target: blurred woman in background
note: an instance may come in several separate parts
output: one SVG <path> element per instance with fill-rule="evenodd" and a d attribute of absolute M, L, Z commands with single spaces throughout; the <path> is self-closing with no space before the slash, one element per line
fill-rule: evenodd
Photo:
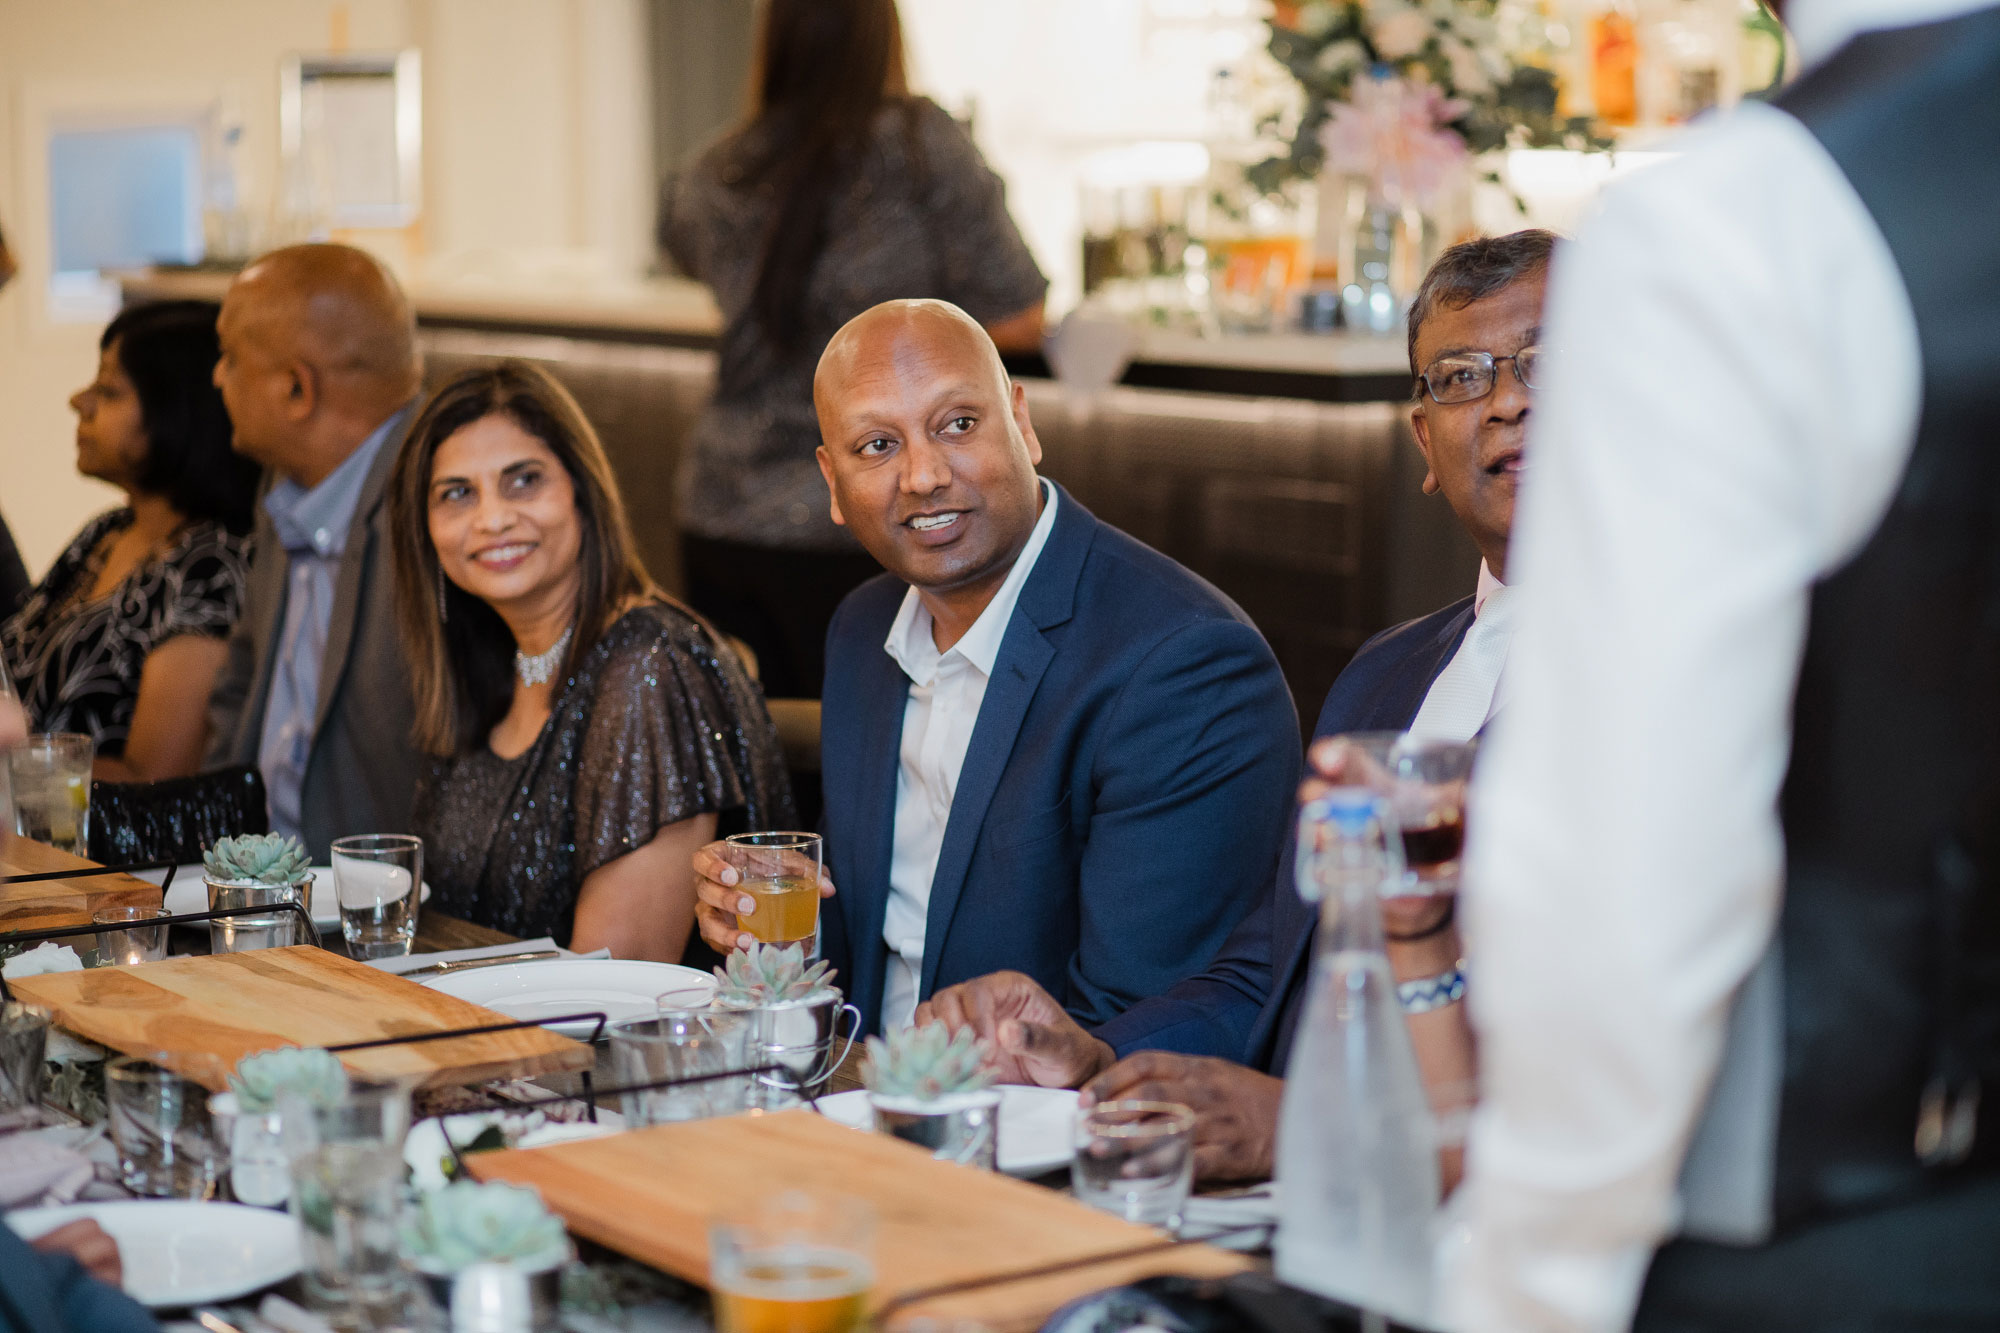
<path fill-rule="evenodd" d="M 408 432 L 390 482 L 397 620 L 411 667 L 418 748 L 434 758 L 418 789 L 413 819 L 438 910 L 522 937 L 548 936 L 580 952 L 606 947 L 617 957 L 677 962 L 690 943 L 694 920 L 693 851 L 718 835 L 791 826 L 793 807 L 777 739 L 761 697 L 732 648 L 656 587 L 638 561 L 621 499 L 597 436 L 569 393 L 544 372 L 524 362 L 462 372 L 437 391 Z"/>
<path fill-rule="evenodd" d="M 756 651 L 768 695 L 819 697 L 826 626 L 843 595 L 880 569 L 830 517 L 828 492 L 813 457 L 820 440 L 810 391 L 816 361 L 833 331 L 866 308 L 892 298 L 934 297 L 952 301 L 986 325 L 1003 351 L 1038 349 L 1046 281 L 1005 208 L 1002 185 L 964 130 L 935 103 L 909 94 L 895 0 L 772 0 L 765 6 L 751 76 L 752 116 L 667 186 L 659 224 L 661 244 L 680 269 L 711 286 L 725 318 L 715 398 L 691 433 L 678 484 L 679 517 L 690 602 Z"/>
<path fill-rule="evenodd" d="M 127 503 L 89 522 L 0 629 L 0 652 L 31 723 L 37 731 L 89 733 L 96 743 L 95 777 L 115 781 L 150 781 L 197 772 L 206 744 L 208 696 L 226 656 L 226 641 L 242 607 L 258 468 L 231 450 L 231 422 L 211 378 L 218 355 L 215 306 L 197 301 L 137 306 L 118 315 L 102 334 L 97 378 L 69 400 L 77 416 L 78 470 L 124 490 Z"/>

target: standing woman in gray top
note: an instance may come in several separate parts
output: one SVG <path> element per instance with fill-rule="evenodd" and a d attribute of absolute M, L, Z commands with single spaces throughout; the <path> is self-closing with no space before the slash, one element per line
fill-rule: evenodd
<path fill-rule="evenodd" d="M 909 95 L 895 0 L 771 0 L 765 8 L 751 77 L 753 114 L 665 188 L 660 241 L 680 269 L 711 286 L 725 318 L 715 398 L 691 433 L 679 480 L 679 513 L 690 602 L 756 651 L 770 696 L 819 696 L 825 631 L 840 598 L 879 568 L 830 517 L 829 495 L 813 457 L 820 440 L 811 394 L 814 366 L 829 337 L 854 315 L 887 299 L 929 296 L 954 302 L 984 324 L 1003 351 L 1038 348 L 1046 281 L 1005 208 L 1003 186 L 964 130 L 931 100 Z"/>

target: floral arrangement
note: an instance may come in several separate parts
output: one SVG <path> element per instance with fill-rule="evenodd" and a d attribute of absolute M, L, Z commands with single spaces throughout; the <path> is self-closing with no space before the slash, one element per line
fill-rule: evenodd
<path fill-rule="evenodd" d="M 403 1252 L 423 1271 L 451 1274 L 478 1263 L 505 1263 L 532 1272 L 562 1264 L 569 1257 L 568 1239 L 561 1221 L 549 1212 L 536 1190 L 502 1183 L 483 1183 L 461 1180 L 421 1195 L 402 1230 Z"/>
<path fill-rule="evenodd" d="M 278 834 L 253 835 L 219 838 L 203 853 L 204 868 L 209 879 L 222 883 L 256 883 L 283 885 L 303 882 L 309 874 L 309 857 L 303 844 L 296 838 Z"/>
<path fill-rule="evenodd" d="M 1560 117 L 1553 70 L 1510 52 L 1498 18 L 1499 0 L 1309 0 L 1280 6 L 1270 23 L 1269 51 L 1302 88 L 1307 100 L 1286 152 L 1252 168 L 1251 183 L 1268 192 L 1327 169 L 1369 177 L 1377 192 L 1394 203 L 1430 204 L 1474 155 L 1509 147 L 1609 148 L 1588 117 Z"/>
<path fill-rule="evenodd" d="M 349 1075 L 336 1056 L 324 1049 L 288 1047 L 254 1053 L 242 1058 L 227 1079 L 242 1114 L 264 1114 L 278 1109 L 278 1102 L 287 1095 L 295 1095 L 314 1107 L 329 1108 L 338 1105 L 349 1089 Z"/>

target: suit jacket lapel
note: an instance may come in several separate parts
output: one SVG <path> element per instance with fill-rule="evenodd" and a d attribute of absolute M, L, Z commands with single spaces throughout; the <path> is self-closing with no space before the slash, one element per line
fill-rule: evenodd
<path fill-rule="evenodd" d="M 1421 653 L 1413 654 L 1404 668 L 1395 672 L 1366 725 L 1367 729 L 1405 731 L 1416 717 L 1431 687 L 1455 654 L 1474 620 L 1472 605 L 1468 603 L 1464 611 L 1441 627 L 1436 637 Z"/>
<path fill-rule="evenodd" d="M 1092 516 L 1058 486 L 1058 509 L 1050 535 L 1020 594 L 986 690 L 960 775 L 932 883 L 926 922 L 926 946 L 920 994 L 927 997 L 933 989 L 943 948 L 985 817 L 1004 774 L 1026 714 L 1056 650 L 1043 632 L 1067 621 L 1073 613 L 1078 578 L 1098 523 Z"/>
<path fill-rule="evenodd" d="M 864 729 L 857 769 L 850 779 L 857 784 L 855 830 L 864 832 L 865 844 L 852 849 L 858 882 L 839 884 L 841 894 L 852 894 L 854 937 L 849 940 L 854 976 L 842 981 L 870 1013 L 879 1007 L 887 949 L 882 936 L 893 852 L 901 735 L 908 697 L 909 680 L 885 651 L 872 658 L 861 698 L 856 700 L 856 716 L 880 721 Z"/>
<path fill-rule="evenodd" d="M 386 577 L 386 568 L 375 569 L 376 518 L 385 500 L 388 478 L 400 449 L 411 409 L 406 407 L 384 438 L 359 495 L 336 576 L 333 601 L 315 708 L 314 729 L 316 736 L 324 724 L 350 656 L 365 583 L 371 577 Z"/>

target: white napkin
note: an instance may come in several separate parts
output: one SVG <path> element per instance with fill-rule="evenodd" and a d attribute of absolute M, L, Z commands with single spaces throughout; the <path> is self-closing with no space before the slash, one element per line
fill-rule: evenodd
<path fill-rule="evenodd" d="M 1236 1227 L 1275 1222 L 1277 1217 L 1276 1185 L 1266 1185 L 1222 1195 L 1196 1195 L 1189 1198 L 1182 1211 L 1182 1224 L 1177 1233 L 1181 1239 L 1204 1239 Z M 1251 1231 L 1210 1241 L 1217 1246 L 1247 1252 L 1267 1247 L 1271 1242 L 1271 1232 Z"/>
<path fill-rule="evenodd" d="M 470 949 L 411 954 L 406 956 L 370 960 L 368 965 L 394 974 L 398 974 L 444 962 L 470 960 L 557 949 L 557 945 L 550 936 Z M 561 951 L 563 958 L 607 958 L 611 956 L 607 947 L 585 953 L 575 953 L 566 949 Z"/>
<path fill-rule="evenodd" d="M 10 980 L 52 973 L 59 973 L 84 970 L 81 960 L 74 948 L 57 944 L 53 941 L 45 941 L 34 948 L 17 955 L 0 964 L 0 977 Z"/>
<path fill-rule="evenodd" d="M 16 1208 L 46 1203 L 65 1204 L 73 1201 L 96 1176 L 92 1162 L 78 1148 L 92 1137 L 85 1131 L 66 1126 L 18 1133 L 0 1139 L 0 1208 Z"/>

